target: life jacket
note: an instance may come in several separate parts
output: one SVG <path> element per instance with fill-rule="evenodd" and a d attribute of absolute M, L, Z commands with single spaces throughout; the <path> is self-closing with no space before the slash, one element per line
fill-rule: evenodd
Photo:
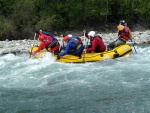
<path fill-rule="evenodd" d="M 73 38 L 72 36 L 70 42 L 73 42 L 76 46 L 76 50 L 77 50 L 82 46 L 82 42 L 77 36 L 73 36 Z"/>
<path fill-rule="evenodd" d="M 42 31 L 42 33 L 48 36 L 50 36 L 54 39 L 52 40 L 59 41 L 55 38 L 53 38 L 55 37 L 47 32 L 43 31 Z"/>
<path fill-rule="evenodd" d="M 119 32 L 119 35 L 123 41 L 128 41 L 130 37 L 131 33 L 130 34 L 130 29 L 126 26 L 125 25 L 123 30 Z"/>
<path fill-rule="evenodd" d="M 106 48 L 106 47 L 103 42 L 102 37 L 100 37 L 99 35 L 95 37 L 98 42 L 98 44 L 96 48 L 100 50 L 105 50 Z"/>
<path fill-rule="evenodd" d="M 52 35 L 47 32 L 43 31 L 42 32 L 42 33 L 48 36 L 52 37 L 53 41 L 47 46 L 51 48 L 54 47 L 57 43 L 60 47 L 59 41 Z"/>
<path fill-rule="evenodd" d="M 48 36 L 52 37 L 53 40 L 52 40 L 46 48 L 53 48 L 57 43 L 60 47 L 59 41 L 52 35 L 47 32 L 43 31 L 42 32 L 42 33 Z"/>
<path fill-rule="evenodd" d="M 97 46 L 100 46 L 100 41 L 101 40 L 103 39 L 98 35 L 96 35 L 91 41 L 90 39 L 90 43 L 92 46 L 92 42 L 95 38 L 97 40 L 98 44 Z M 100 38 L 100 40 L 98 39 Z"/>
<path fill-rule="evenodd" d="M 44 43 L 51 42 L 53 40 L 52 37 L 46 35 L 42 33 L 39 35 L 39 40 L 42 42 L 46 42 Z"/>

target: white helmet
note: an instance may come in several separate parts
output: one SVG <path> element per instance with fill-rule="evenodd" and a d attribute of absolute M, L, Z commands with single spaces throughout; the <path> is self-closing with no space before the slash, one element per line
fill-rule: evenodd
<path fill-rule="evenodd" d="M 90 31 L 88 34 L 88 36 L 94 37 L 95 35 L 95 31 Z"/>
<path fill-rule="evenodd" d="M 73 36 L 71 35 L 70 33 L 68 36 L 69 38 Z"/>

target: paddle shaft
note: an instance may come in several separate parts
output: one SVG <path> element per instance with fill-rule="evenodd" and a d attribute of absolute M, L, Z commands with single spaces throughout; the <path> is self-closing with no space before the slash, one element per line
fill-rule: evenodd
<path fill-rule="evenodd" d="M 136 50 L 133 42 L 131 38 L 131 40 L 132 44 L 136 54 L 137 54 L 137 51 Z"/>
<path fill-rule="evenodd" d="M 86 38 L 85 35 L 85 31 L 84 34 L 84 42 L 85 46 L 84 44 L 84 49 L 87 49 L 87 47 L 85 39 Z M 83 53 L 83 62 L 85 62 L 85 53 Z"/>
<path fill-rule="evenodd" d="M 58 50 L 56 61 L 59 60 L 58 58 L 61 51 L 63 47 L 61 46 L 60 45 L 59 52 Z"/>
<path fill-rule="evenodd" d="M 31 58 L 34 45 L 35 45 L 35 41 L 36 33 L 35 33 L 33 42 L 33 46 L 31 50 L 29 58 Z"/>

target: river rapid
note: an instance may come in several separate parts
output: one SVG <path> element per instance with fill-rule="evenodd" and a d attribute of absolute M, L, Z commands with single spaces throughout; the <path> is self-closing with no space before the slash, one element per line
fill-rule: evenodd
<path fill-rule="evenodd" d="M 137 55 L 133 47 L 133 55 L 124 58 L 112 59 L 106 59 L 103 61 L 91 63 L 74 64 L 72 63 L 68 64 L 55 62 L 50 53 L 47 54 L 44 58 L 40 59 L 29 59 L 29 54 L 23 54 L 16 56 L 12 54 L 8 54 L 0 57 L 0 113 L 149 113 L 150 111 L 150 49 L 149 45 L 144 44 L 136 46 Z"/>

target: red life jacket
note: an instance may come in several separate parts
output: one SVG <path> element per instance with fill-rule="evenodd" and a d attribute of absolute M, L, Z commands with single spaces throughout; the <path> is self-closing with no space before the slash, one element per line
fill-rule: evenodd
<path fill-rule="evenodd" d="M 128 41 L 130 36 L 129 37 L 129 33 L 130 29 L 126 26 L 125 25 L 123 30 L 119 32 L 119 36 L 123 39 L 121 40 Z"/>
<path fill-rule="evenodd" d="M 39 39 L 40 41 L 45 43 L 47 47 L 53 40 L 54 39 L 50 36 L 48 36 L 44 34 L 40 34 L 39 37 Z"/>
<path fill-rule="evenodd" d="M 106 48 L 106 47 L 101 37 L 99 36 L 97 36 L 96 39 L 98 41 L 99 49 L 101 50 L 105 50 Z"/>

